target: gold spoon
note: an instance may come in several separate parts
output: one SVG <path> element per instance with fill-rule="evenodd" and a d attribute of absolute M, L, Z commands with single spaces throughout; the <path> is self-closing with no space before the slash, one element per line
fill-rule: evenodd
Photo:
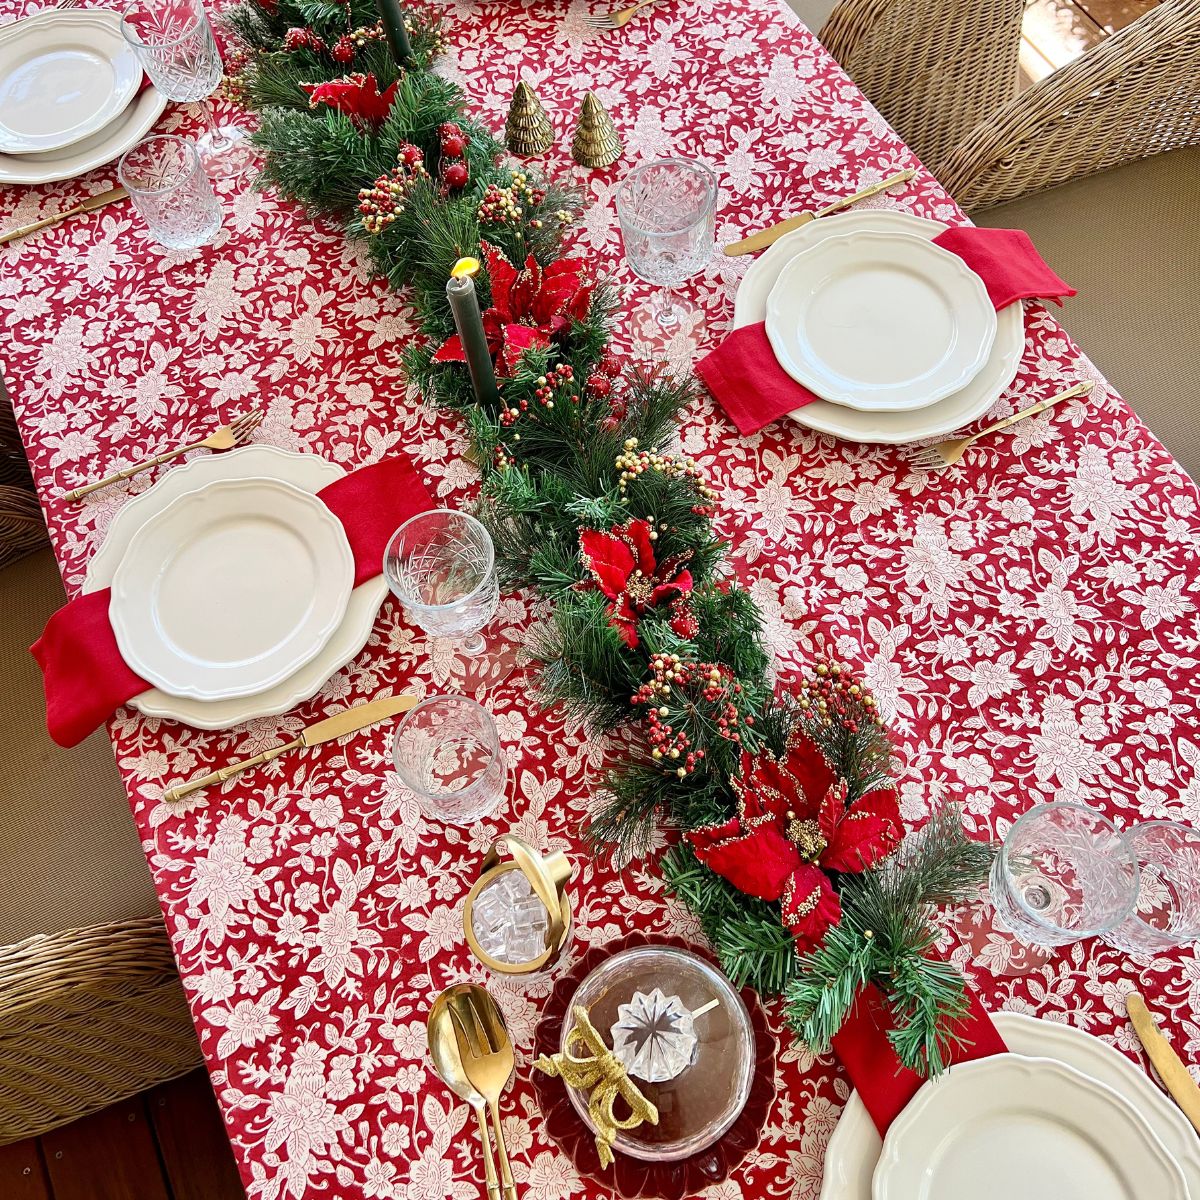
<path fill-rule="evenodd" d="M 489 1133 L 485 1098 L 468 1079 L 464 1070 L 452 1021 L 450 1003 L 452 994 L 459 991 L 464 985 L 458 985 L 440 993 L 434 1002 L 427 1020 L 427 1036 L 429 1049 L 435 1071 L 450 1090 L 473 1109 L 476 1116 L 481 1140 L 488 1200 L 501 1200 L 501 1196 Z"/>
<path fill-rule="evenodd" d="M 517 1200 L 517 1192 L 509 1164 L 499 1109 L 499 1100 L 513 1073 L 515 1064 L 514 1050 L 500 1009 L 486 989 L 478 985 L 462 984 L 449 989 L 450 1006 L 461 1064 L 469 1082 L 486 1098 L 490 1109 L 500 1171 L 503 1200 Z"/>

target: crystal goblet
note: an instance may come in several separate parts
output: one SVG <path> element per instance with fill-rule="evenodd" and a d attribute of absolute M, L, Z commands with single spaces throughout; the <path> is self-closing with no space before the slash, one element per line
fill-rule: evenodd
<path fill-rule="evenodd" d="M 168 99 L 182 104 L 208 99 L 221 81 L 224 68 L 202 0 L 132 0 L 122 12 L 122 32 L 153 85 Z M 244 131 L 236 125 L 220 124 L 208 104 L 201 107 L 207 130 L 196 142 L 204 167 L 213 178 L 235 178 L 246 174 L 255 162 Z"/>
<path fill-rule="evenodd" d="M 1061 946 L 1108 931 L 1128 917 L 1136 901 L 1139 874 L 1136 857 L 1110 820 L 1088 807 L 1070 803 L 1050 803 L 1034 807 L 1013 822 L 992 865 L 990 891 L 998 923 L 1024 943 L 1041 947 Z"/>
<path fill-rule="evenodd" d="M 654 348 L 681 342 L 694 349 L 701 337 L 698 307 L 676 296 L 675 289 L 702 269 L 712 256 L 715 243 L 715 214 L 718 189 L 715 176 L 704 164 L 686 159 L 666 158 L 642 164 L 629 173 L 617 193 L 616 204 L 626 258 L 635 275 L 659 288 L 654 305 L 647 311 L 634 312 L 635 337 Z"/>
<path fill-rule="evenodd" d="M 1145 959 L 1200 938 L 1200 831 L 1181 823 L 1169 821 L 1152 821 L 1133 827 L 1122 838 L 1137 860 L 1140 878 L 1136 906 L 1126 918 L 1102 935 L 1104 941 L 1138 958 Z"/>

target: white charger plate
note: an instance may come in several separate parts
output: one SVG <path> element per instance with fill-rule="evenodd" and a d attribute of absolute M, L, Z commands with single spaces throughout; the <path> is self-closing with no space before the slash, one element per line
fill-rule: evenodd
<path fill-rule="evenodd" d="M 890 1126 L 872 1179 L 872 1200 L 1143 1200 L 1187 1200 L 1187 1186 L 1179 1167 L 1137 1111 L 1114 1090 L 1060 1062 L 1009 1053 L 957 1064 L 936 1080 L 926 1082 Z"/>
<path fill-rule="evenodd" d="M 809 429 L 854 441 L 900 444 L 927 438 L 945 437 L 982 416 L 1006 390 L 1017 374 L 1025 347 L 1024 310 L 1019 301 L 997 312 L 997 330 L 993 348 L 983 369 L 961 390 L 926 408 L 900 413 L 869 413 L 819 400 L 791 412 L 791 418 Z M 803 250 L 833 236 L 855 230 L 908 232 L 932 240 L 948 226 L 893 209 L 855 211 L 814 220 L 785 236 L 752 262 L 739 286 L 735 301 L 734 329 L 765 320 L 768 297 L 783 268 Z"/>
<path fill-rule="evenodd" d="M 796 255 L 782 270 L 767 300 L 766 333 L 781 367 L 791 376 L 827 401 L 866 411 L 893 412 L 923 408 L 963 388 L 985 365 L 996 335 L 996 314 L 981 278 L 958 256 L 909 233 L 858 230 L 828 238 Z"/>
<path fill-rule="evenodd" d="M 19 156 L 0 153 L 0 183 L 26 185 L 63 181 L 77 177 L 118 158 L 145 136 L 153 127 L 165 109 L 167 100 L 156 88 L 148 87 L 114 119 L 98 132 L 73 145 L 57 150 Z"/>
<path fill-rule="evenodd" d="M 151 488 L 127 501 L 109 524 L 104 541 L 89 562 L 82 590 L 87 594 L 109 586 L 131 538 L 146 521 L 182 494 L 218 479 L 267 477 L 281 479 L 314 494 L 345 475 L 343 468 L 312 453 L 299 454 L 262 444 L 252 444 L 224 454 L 202 454 L 183 465 L 168 470 Z M 201 729 L 224 729 L 260 717 L 283 714 L 316 694 L 329 679 L 357 656 L 369 638 L 378 610 L 387 594 L 386 580 L 380 575 L 362 583 L 353 589 L 342 624 L 317 656 L 282 683 L 254 696 L 218 701 L 204 701 L 172 696 L 154 687 L 129 701 L 143 715 L 177 720 Z"/>
<path fill-rule="evenodd" d="M 1200 1141 L 1177 1106 L 1156 1087 L 1136 1063 L 1097 1038 L 1072 1026 L 1016 1013 L 1000 1012 L 991 1014 L 993 1022 L 1011 1053 L 1057 1060 L 1107 1085 L 1135 1107 L 1183 1171 L 1190 1200 L 1200 1200 Z M 871 1200 L 872 1176 L 882 1148 L 882 1139 L 856 1091 L 849 1098 L 826 1149 L 823 1181 L 819 1200 Z"/>
<path fill-rule="evenodd" d="M 11 155 L 58 150 L 85 139 L 112 121 L 132 101 L 142 77 L 141 65 L 122 35 L 118 14 L 102 10 L 51 10 L 0 28 L 0 150 Z"/>
<path fill-rule="evenodd" d="M 184 494 L 144 524 L 131 539 L 113 579 L 108 613 L 118 647 L 129 666 L 164 692 L 201 700 L 218 700 L 253 695 L 278 684 L 316 656 L 341 623 L 353 585 L 354 561 L 342 523 L 318 498 L 278 479 L 220 480 Z"/>

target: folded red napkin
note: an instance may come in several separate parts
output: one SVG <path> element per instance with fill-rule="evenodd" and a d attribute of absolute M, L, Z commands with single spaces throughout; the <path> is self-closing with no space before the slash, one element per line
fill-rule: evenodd
<path fill-rule="evenodd" d="M 873 985 L 869 985 L 860 995 L 849 1017 L 833 1040 L 833 1049 L 881 1134 L 885 1134 L 890 1124 L 926 1080 L 902 1065 L 887 1038 L 892 1026 L 890 1012 L 882 996 Z M 977 996 L 968 987 L 969 1015 L 956 1029 L 964 1043 L 949 1055 L 951 1062 L 962 1062 L 1007 1052 L 1007 1048 Z"/>
<path fill-rule="evenodd" d="M 713 351 L 698 363 L 695 369 L 741 434 L 751 434 L 785 414 L 820 398 L 786 374 L 777 362 L 762 322 L 735 330 Z M 963 226 L 949 229 L 933 239 L 936 244 L 960 256 L 982 279 L 996 309 L 1023 298 L 1060 299 L 1077 293 L 1047 266 L 1024 231 Z"/>
<path fill-rule="evenodd" d="M 127 666 L 120 654 L 108 617 L 110 588 L 77 597 L 53 614 L 31 652 L 42 669 L 50 736 L 63 747 L 74 746 L 104 722 L 123 703 L 152 687 Z M 323 489 L 318 495 L 343 524 L 355 563 L 354 587 L 381 573 L 385 546 L 395 529 L 412 515 L 433 507 L 432 500 L 408 459 L 401 454 L 352 473 Z"/>

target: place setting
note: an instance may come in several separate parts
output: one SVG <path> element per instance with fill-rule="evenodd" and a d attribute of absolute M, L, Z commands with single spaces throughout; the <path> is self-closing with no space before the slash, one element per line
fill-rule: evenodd
<path fill-rule="evenodd" d="M 916 172 L 909 170 L 888 177 L 815 213 L 804 213 L 725 248 L 730 256 L 763 251 L 750 265 L 736 292 L 732 332 L 694 367 L 741 434 L 750 434 L 785 416 L 809 429 L 851 441 L 906 444 L 947 437 L 978 420 L 1003 396 L 1016 376 L 1026 347 L 1023 298 L 1058 299 L 1075 294 L 1042 260 L 1026 234 L 1018 230 L 953 227 L 896 209 L 851 207 L 860 200 L 903 186 Z M 914 455 L 914 466 L 932 471 L 953 465 L 966 449 L 950 446 L 947 459 L 934 453 Z M 992 433 L 1049 406 L 1043 403 L 977 434 Z M 1051 404 L 1083 394 L 1078 387 L 1054 397 Z"/>

